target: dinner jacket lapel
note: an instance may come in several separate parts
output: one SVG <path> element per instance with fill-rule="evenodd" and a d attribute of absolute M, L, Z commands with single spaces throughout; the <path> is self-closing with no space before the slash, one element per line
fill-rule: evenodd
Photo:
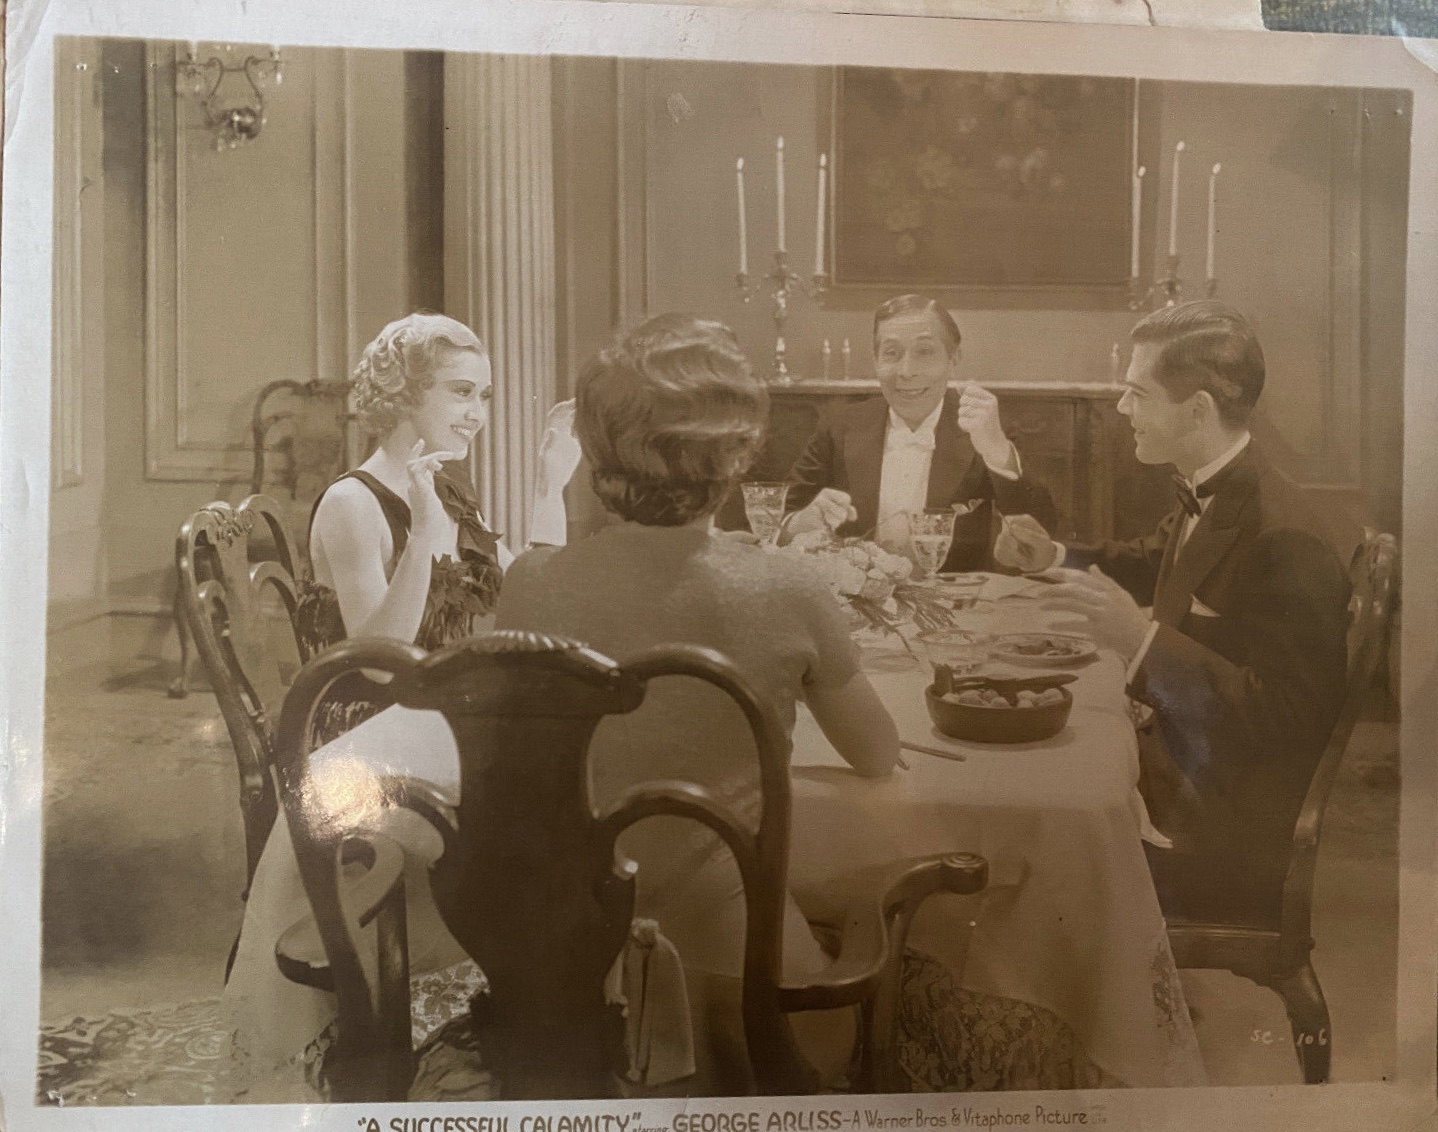
<path fill-rule="evenodd" d="M 930 464 L 926 506 L 930 508 L 945 508 L 956 502 L 967 502 L 956 498 L 976 456 L 972 443 L 957 425 L 958 394 L 951 389 L 946 391 L 940 416 L 935 427 L 935 446 Z"/>
<path fill-rule="evenodd" d="M 876 526 L 885 438 L 889 409 L 887 401 L 881 395 L 858 406 L 851 419 L 851 424 L 844 437 L 843 456 L 850 497 L 858 517 L 852 527 L 861 535 L 870 535 Z"/>
<path fill-rule="evenodd" d="M 1241 521 L 1246 505 L 1257 488 L 1261 469 L 1260 458 L 1251 442 L 1232 464 L 1218 473 L 1212 500 L 1177 554 L 1174 550 L 1182 527 L 1176 524 L 1165 553 L 1166 574 L 1161 570 L 1155 598 L 1154 617 L 1161 623 L 1177 627 L 1188 613 L 1196 590 L 1235 544 L 1241 532 Z"/>

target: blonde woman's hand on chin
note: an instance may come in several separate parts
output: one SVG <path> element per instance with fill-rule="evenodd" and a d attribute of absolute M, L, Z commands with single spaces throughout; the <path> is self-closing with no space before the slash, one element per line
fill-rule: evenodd
<path fill-rule="evenodd" d="M 407 463 L 408 485 L 407 500 L 411 514 L 411 537 L 431 548 L 431 556 L 439 556 L 449 538 L 451 521 L 435 489 L 434 478 L 444 459 L 450 454 L 440 451 L 425 453 L 425 443 L 421 438 L 411 449 Z"/>

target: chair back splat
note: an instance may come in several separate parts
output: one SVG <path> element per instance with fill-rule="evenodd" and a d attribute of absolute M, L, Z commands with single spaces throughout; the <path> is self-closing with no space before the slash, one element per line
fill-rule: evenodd
<path fill-rule="evenodd" d="M 286 690 L 285 672 L 275 648 L 279 619 L 271 614 L 277 598 L 294 640 L 293 664 L 307 658 L 294 627 L 297 604 L 294 556 L 279 506 L 267 496 L 251 495 L 234 509 L 221 501 L 195 512 L 182 526 L 176 540 L 176 562 L 179 584 L 177 603 L 208 674 L 235 751 L 240 781 L 240 804 L 245 825 L 248 886 L 276 816 L 277 804 L 271 773 L 273 731 Z"/>

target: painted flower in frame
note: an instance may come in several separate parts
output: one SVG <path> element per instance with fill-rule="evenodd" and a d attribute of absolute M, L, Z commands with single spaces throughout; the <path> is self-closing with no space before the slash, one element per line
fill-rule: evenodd
<path fill-rule="evenodd" d="M 953 185 L 957 171 L 954 159 L 950 153 L 931 144 L 913 159 L 913 171 L 920 185 L 925 191 L 930 193 L 947 191 Z"/>

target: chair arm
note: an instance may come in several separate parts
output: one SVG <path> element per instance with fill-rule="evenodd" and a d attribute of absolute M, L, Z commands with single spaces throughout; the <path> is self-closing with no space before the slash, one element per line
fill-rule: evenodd
<path fill-rule="evenodd" d="M 989 865 L 983 857 L 962 853 L 915 859 L 865 870 L 853 877 L 862 893 L 850 906 L 837 959 L 816 978 L 803 984 L 782 984 L 779 989 L 780 1005 L 785 1012 L 831 1009 L 852 1005 L 872 997 L 892 962 L 899 958 L 908 923 L 922 902 L 934 893 L 972 894 L 986 887 Z M 902 929 L 897 938 L 890 935 L 890 923 L 896 919 Z"/>
<path fill-rule="evenodd" d="M 380 834 L 347 837 L 341 849 L 342 863 L 360 862 L 369 865 L 364 874 L 353 883 L 341 885 L 341 901 L 347 914 L 362 927 L 368 926 L 392 899 L 404 899 L 404 854 L 399 845 Z M 333 979 L 317 922 L 311 911 L 295 922 L 280 935 L 275 947 L 275 957 L 282 974 L 294 983 L 333 992 Z"/>

